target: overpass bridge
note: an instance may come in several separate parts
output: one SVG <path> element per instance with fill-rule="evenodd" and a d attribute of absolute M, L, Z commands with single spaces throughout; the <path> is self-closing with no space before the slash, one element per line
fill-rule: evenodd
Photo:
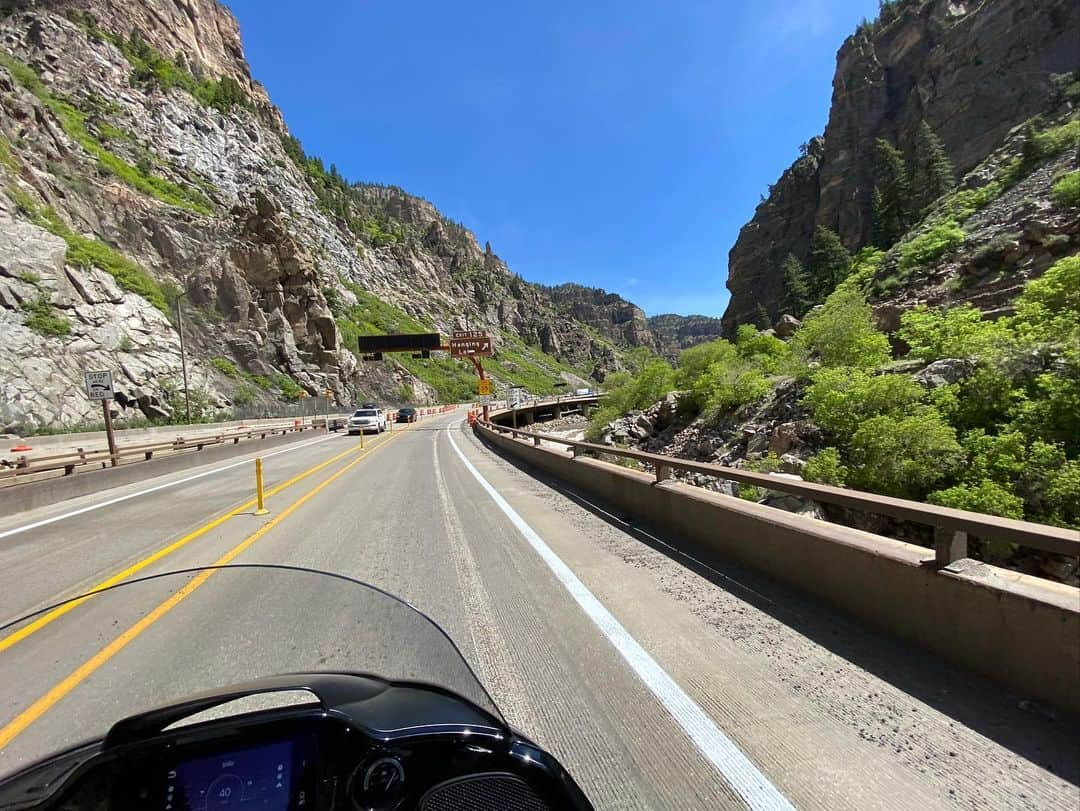
<path fill-rule="evenodd" d="M 88 590 L 159 572 L 225 561 L 310 566 L 359 578 L 405 598 L 445 626 L 511 722 L 561 758 L 598 808 L 1075 808 L 1080 797 L 1080 730 L 1066 685 L 1076 686 L 1078 590 L 974 564 L 961 556 L 957 531 L 1011 533 L 1012 542 L 1073 545 L 1078 538 L 1028 526 L 977 524 L 970 515 L 925 514 L 944 530 L 941 550 L 925 550 L 674 482 L 670 470 L 687 463 L 624 451 L 641 470 L 605 462 L 614 449 L 547 438 L 522 425 L 468 427 L 462 407 L 369 439 L 309 430 L 265 450 L 241 441 L 196 466 L 160 472 L 146 461 L 141 478 L 27 510 L 16 504 L 0 513 L 0 623 Z M 333 663 L 336 654 L 397 633 L 374 617 L 346 617 L 315 594 L 240 592 L 213 580 L 186 593 L 180 607 L 161 615 L 135 600 L 120 618 L 102 617 L 91 602 L 0 631 L 0 775 L 67 740 L 74 725 L 88 729 L 158 701 L 160 680 L 139 675 L 167 672 L 178 686 L 216 679 L 225 684 L 275 663 L 262 652 L 230 644 L 237 606 L 264 606 L 280 637 Z M 530 403 L 532 423 L 595 405 L 595 397 Z M 268 515 L 255 515 L 253 457 L 262 456 Z M 805 497 L 861 500 L 865 493 L 806 491 Z M 300 640 L 291 637 L 315 615 L 326 629 Z M 724 470 L 722 475 L 752 484 L 758 474 Z M 874 508 L 901 511 L 923 507 L 877 501 Z"/>

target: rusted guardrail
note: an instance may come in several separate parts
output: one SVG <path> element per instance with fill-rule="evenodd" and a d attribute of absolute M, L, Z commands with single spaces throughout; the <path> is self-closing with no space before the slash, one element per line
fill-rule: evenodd
<path fill-rule="evenodd" d="M 565 439 L 550 435 L 488 423 L 480 423 L 482 428 L 529 439 L 537 446 L 544 442 L 570 447 L 574 457 L 603 454 L 652 464 L 657 483 L 670 479 L 673 470 L 691 472 L 789 494 L 818 502 L 840 506 L 871 514 L 887 516 L 932 527 L 934 531 L 935 564 L 945 566 L 967 556 L 968 536 L 1006 541 L 1023 547 L 1070 556 L 1080 556 L 1080 531 L 1005 518 L 815 483 L 790 479 L 718 465 L 690 461 L 657 454 Z"/>
<path fill-rule="evenodd" d="M 173 452 L 188 450 L 201 450 L 205 447 L 228 443 L 238 444 L 241 439 L 261 438 L 325 426 L 325 420 L 314 421 L 295 420 L 285 424 L 264 426 L 191 436 L 177 436 L 170 440 L 151 443 L 118 447 L 115 454 L 111 454 L 108 449 L 87 450 L 82 448 L 66 453 L 33 457 L 22 455 L 7 467 L 0 469 L 0 479 L 8 479 L 46 472 L 63 470 L 64 475 L 72 475 L 78 467 L 101 463 L 106 464 L 128 458 L 142 456 L 144 461 L 150 461 L 156 453 L 164 451 Z"/>

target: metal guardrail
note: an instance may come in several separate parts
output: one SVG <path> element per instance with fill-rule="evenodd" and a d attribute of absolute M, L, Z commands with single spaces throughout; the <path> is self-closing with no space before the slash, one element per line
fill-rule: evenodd
<path fill-rule="evenodd" d="M 114 455 L 108 449 L 88 450 L 80 448 L 72 452 L 36 457 L 20 456 L 9 466 L 0 471 L 0 479 L 10 479 L 45 472 L 63 470 L 65 476 L 73 474 L 76 468 L 97 463 L 116 465 L 123 458 L 143 456 L 143 461 L 150 461 L 155 453 L 165 451 L 201 450 L 205 447 L 228 443 L 238 444 L 240 440 L 301 431 L 325 426 L 325 419 L 321 418 L 307 422 L 296 420 L 286 424 L 265 426 L 190 436 L 177 436 L 173 439 L 159 442 L 118 447 Z"/>
<path fill-rule="evenodd" d="M 670 479 L 673 470 L 682 470 L 789 494 L 817 501 L 930 526 L 934 529 L 936 564 L 944 566 L 967 556 L 968 535 L 1005 541 L 1024 547 L 1070 556 L 1080 556 L 1080 531 L 993 516 L 843 488 L 790 479 L 717 465 L 690 461 L 651 453 L 565 439 L 546 434 L 481 422 L 481 428 L 532 440 L 536 447 L 545 442 L 569 447 L 575 456 L 604 454 L 652 464 L 657 483 Z"/>

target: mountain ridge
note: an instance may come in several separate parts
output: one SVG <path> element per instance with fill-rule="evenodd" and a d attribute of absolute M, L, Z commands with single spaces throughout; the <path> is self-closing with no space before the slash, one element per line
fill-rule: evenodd
<path fill-rule="evenodd" d="M 636 338 L 606 337 L 559 310 L 542 288 L 520 278 L 472 232 L 441 214 L 433 204 L 393 186 L 349 182 L 331 165 L 305 153 L 247 64 L 236 19 L 215 0 L 2 0 L 0 11 L 0 243 L 0 322 L 10 340 L 0 360 L 0 429 L 39 428 L 94 419 L 94 410 L 81 391 L 85 368 L 114 368 L 124 403 L 121 419 L 175 417 L 181 361 L 175 302 L 182 297 L 190 376 L 200 416 L 240 407 L 269 408 L 306 390 L 346 404 L 357 399 L 469 399 L 474 389 L 471 371 L 444 358 L 423 363 L 407 357 L 362 364 L 355 356 L 355 335 L 398 329 L 451 330 L 466 325 L 491 331 L 499 351 L 488 370 L 497 381 L 551 391 L 559 381 L 583 383 L 621 368 L 620 355 Z"/>

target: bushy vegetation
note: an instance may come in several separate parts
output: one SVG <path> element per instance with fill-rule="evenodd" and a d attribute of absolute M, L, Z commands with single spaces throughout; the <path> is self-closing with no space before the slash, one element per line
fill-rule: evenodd
<path fill-rule="evenodd" d="M 238 377 L 240 373 L 233 361 L 223 357 L 213 357 L 210 361 L 211 366 L 221 373 L 229 377 L 234 378 Z"/>
<path fill-rule="evenodd" d="M 927 361 L 949 358 L 966 358 L 964 372 L 956 383 L 927 388 L 906 374 L 889 371 L 892 358 L 887 337 L 876 328 L 860 289 L 881 259 L 880 251 L 857 256 L 850 276 L 804 322 L 787 344 L 745 325 L 734 342 L 718 341 L 684 350 L 675 369 L 657 361 L 645 374 L 613 376 L 611 393 L 589 429 L 595 438 L 609 421 L 631 409 L 644 409 L 672 389 L 684 391 L 679 402 L 687 417 L 700 415 L 714 421 L 748 416 L 783 375 L 807 380 L 801 402 L 824 433 L 824 447 L 809 459 L 803 475 L 810 480 L 1019 518 L 1080 528 L 1080 255 L 1058 260 L 1042 277 L 1029 282 L 1016 302 L 1015 316 L 986 322 L 974 308 L 916 309 L 904 314 L 898 336 L 910 347 L 909 356 Z M 988 557 L 1008 551 L 985 547 Z"/>
<path fill-rule="evenodd" d="M 974 356 L 983 356 L 1001 346 L 1010 336 L 1006 325 L 983 321 L 980 311 L 968 304 L 942 310 L 930 310 L 924 306 L 907 311 L 902 316 L 898 337 L 909 345 L 911 355 L 929 362 L 945 358 L 964 358 Z"/>
<path fill-rule="evenodd" d="M 1052 198 L 1059 205 L 1063 207 L 1080 207 L 1080 169 L 1063 175 L 1057 179 L 1052 188 Z"/>
<path fill-rule="evenodd" d="M 131 164 L 108 150 L 90 131 L 87 124 L 87 116 L 70 102 L 52 93 L 44 84 L 33 70 L 5 52 L 0 51 L 0 65 L 6 66 L 18 83 L 35 94 L 56 117 L 67 135 L 75 141 L 89 154 L 96 159 L 98 167 L 135 189 L 167 204 L 188 209 L 201 214 L 212 214 L 212 208 L 204 195 L 197 189 L 178 185 L 153 173 L 146 167 Z"/>
<path fill-rule="evenodd" d="M 963 229 L 953 221 L 947 221 L 935 225 L 925 232 L 901 244 L 899 264 L 901 270 L 907 272 L 919 267 L 923 267 L 954 250 L 963 242 L 966 235 Z"/>
<path fill-rule="evenodd" d="M 37 333 L 47 337 L 63 337 L 70 333 L 70 323 L 67 318 L 57 313 L 43 294 L 33 299 L 22 302 L 21 307 L 24 314 L 23 324 Z"/>

